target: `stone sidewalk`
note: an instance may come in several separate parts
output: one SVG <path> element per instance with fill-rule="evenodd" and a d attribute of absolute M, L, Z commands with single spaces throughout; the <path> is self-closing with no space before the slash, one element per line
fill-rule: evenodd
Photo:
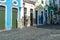
<path fill-rule="evenodd" d="M 35 27 L 31 27 L 20 29 L 13 30 L 9 31 L 0 32 L 0 40 L 60 40 L 60 25 L 49 25 L 51 26 L 48 25 L 46 26 L 41 26 Z"/>

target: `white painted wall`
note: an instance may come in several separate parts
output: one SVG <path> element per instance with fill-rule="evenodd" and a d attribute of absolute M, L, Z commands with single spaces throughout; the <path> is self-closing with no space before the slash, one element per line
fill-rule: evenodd
<path fill-rule="evenodd" d="M 45 0 L 45 4 L 49 5 L 49 0 Z"/>
<path fill-rule="evenodd" d="M 35 6 L 33 4 L 25 3 L 25 6 L 23 6 L 27 8 L 27 16 L 30 16 L 30 9 L 33 9 L 33 15 L 35 11 L 34 10 Z"/>
<path fill-rule="evenodd" d="M 44 7 L 45 7 L 46 3 L 49 5 L 49 0 L 43 0 L 44 4 L 42 4 L 42 0 L 37 0 L 39 1 L 35 4 L 36 6 L 41 5 Z"/>
<path fill-rule="evenodd" d="M 23 11 L 24 13 L 23 8 L 23 0 L 21 0 L 21 19 L 23 16 Z"/>
<path fill-rule="evenodd" d="M 25 1 L 25 3 L 24 7 L 27 8 L 27 15 L 26 13 L 28 20 L 28 24 L 27 25 L 29 28 L 30 24 L 30 9 L 33 9 L 33 18 L 35 18 L 35 13 L 34 15 L 35 11 L 34 8 L 35 10 L 35 6 L 33 4 L 27 3 Z M 23 17 L 24 15 L 24 11 L 21 12 L 23 12 L 22 15 Z M 29 15 L 29 19 L 28 17 Z M 23 8 L 23 10 L 24 10 L 24 9 Z"/>

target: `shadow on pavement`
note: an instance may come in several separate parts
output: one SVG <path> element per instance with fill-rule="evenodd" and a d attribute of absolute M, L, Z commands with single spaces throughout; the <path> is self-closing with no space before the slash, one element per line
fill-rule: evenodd
<path fill-rule="evenodd" d="M 36 27 L 39 28 L 50 29 L 60 30 L 60 25 L 40 25 Z"/>

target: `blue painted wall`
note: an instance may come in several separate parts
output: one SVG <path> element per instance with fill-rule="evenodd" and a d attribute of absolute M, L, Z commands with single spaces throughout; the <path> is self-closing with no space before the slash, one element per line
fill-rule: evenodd
<path fill-rule="evenodd" d="M 12 17 L 11 19 L 12 13 L 12 6 L 17 6 L 18 8 L 18 19 L 20 19 L 21 14 L 20 16 L 21 12 L 20 14 L 21 9 L 21 5 L 22 1 L 21 3 L 22 0 L 16 0 L 18 3 L 18 5 L 14 5 L 12 2 L 12 0 L 6 0 L 6 2 L 0 2 L 0 4 L 3 4 L 7 6 L 6 10 L 7 8 L 6 19 L 6 24 L 5 22 L 6 26 L 6 30 L 11 30 L 12 26 Z M 20 7 L 20 8 L 19 9 L 19 7 Z"/>

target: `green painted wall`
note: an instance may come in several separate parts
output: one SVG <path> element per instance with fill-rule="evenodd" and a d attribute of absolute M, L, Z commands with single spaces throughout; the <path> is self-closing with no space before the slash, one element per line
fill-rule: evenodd
<path fill-rule="evenodd" d="M 44 10 L 48 10 L 48 15 L 52 13 L 49 12 L 52 10 L 54 11 L 54 15 L 56 15 L 57 8 L 56 7 L 49 6 L 47 5 L 45 6 Z M 49 19 L 50 20 L 50 23 L 54 21 L 52 19 L 54 18 L 51 16 L 51 18 Z M 48 17 L 47 18 L 48 18 Z M 48 19 L 47 20 L 48 20 Z"/>

